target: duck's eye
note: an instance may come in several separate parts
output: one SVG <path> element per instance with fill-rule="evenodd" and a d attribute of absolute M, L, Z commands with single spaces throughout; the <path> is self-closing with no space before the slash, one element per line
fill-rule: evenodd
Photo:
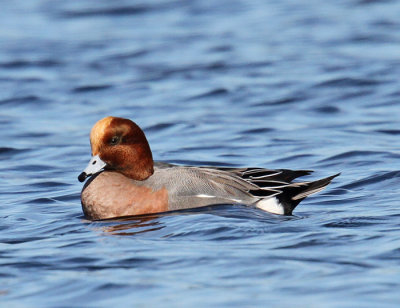
<path fill-rule="evenodd" d="M 115 136 L 111 138 L 113 139 L 110 140 L 110 144 L 113 145 L 119 144 L 118 143 L 120 139 L 118 136 Z"/>

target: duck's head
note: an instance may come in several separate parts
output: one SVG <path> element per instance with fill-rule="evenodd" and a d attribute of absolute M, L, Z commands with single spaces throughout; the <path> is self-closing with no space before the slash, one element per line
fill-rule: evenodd
<path fill-rule="evenodd" d="M 139 126 L 129 119 L 109 116 L 98 121 L 93 127 L 90 134 L 90 140 L 92 153 L 92 157 L 87 167 L 78 177 L 79 181 L 82 182 L 88 177 L 104 169 L 117 171 L 130 178 L 136 180 L 144 180 L 153 174 L 153 160 L 151 151 L 147 140 L 144 133 Z"/>

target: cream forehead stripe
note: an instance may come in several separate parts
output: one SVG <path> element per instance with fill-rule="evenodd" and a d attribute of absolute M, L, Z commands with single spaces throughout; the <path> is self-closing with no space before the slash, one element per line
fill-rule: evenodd
<path fill-rule="evenodd" d="M 90 134 L 90 141 L 92 150 L 92 154 L 93 156 L 98 154 L 98 151 L 106 128 L 110 126 L 113 119 L 113 117 L 107 117 L 98 121 L 93 127 Z"/>

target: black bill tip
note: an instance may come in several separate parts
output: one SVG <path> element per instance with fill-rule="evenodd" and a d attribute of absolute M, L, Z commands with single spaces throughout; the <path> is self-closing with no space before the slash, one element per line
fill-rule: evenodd
<path fill-rule="evenodd" d="M 88 176 L 85 172 L 83 172 L 78 176 L 78 180 L 81 182 L 84 182 L 85 180 Z"/>

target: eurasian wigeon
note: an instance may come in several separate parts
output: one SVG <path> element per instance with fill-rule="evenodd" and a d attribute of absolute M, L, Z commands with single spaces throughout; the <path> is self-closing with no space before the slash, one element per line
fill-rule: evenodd
<path fill-rule="evenodd" d="M 114 117 L 109 116 L 99 121 L 93 126 L 90 135 L 92 157 L 87 167 L 77 178 L 82 182 L 88 177 L 92 176 L 85 184 L 81 193 L 82 208 L 86 217 L 93 220 L 154 213 L 199 207 L 217 204 L 239 204 L 253 206 L 274 214 L 291 215 L 293 210 L 304 198 L 325 188 L 337 174 L 320 180 L 305 182 L 292 182 L 295 178 L 310 174 L 309 170 L 289 170 L 285 169 L 271 170 L 260 168 L 226 168 L 183 166 L 153 161 L 151 150 L 144 133 L 139 126 L 129 119 Z"/>

